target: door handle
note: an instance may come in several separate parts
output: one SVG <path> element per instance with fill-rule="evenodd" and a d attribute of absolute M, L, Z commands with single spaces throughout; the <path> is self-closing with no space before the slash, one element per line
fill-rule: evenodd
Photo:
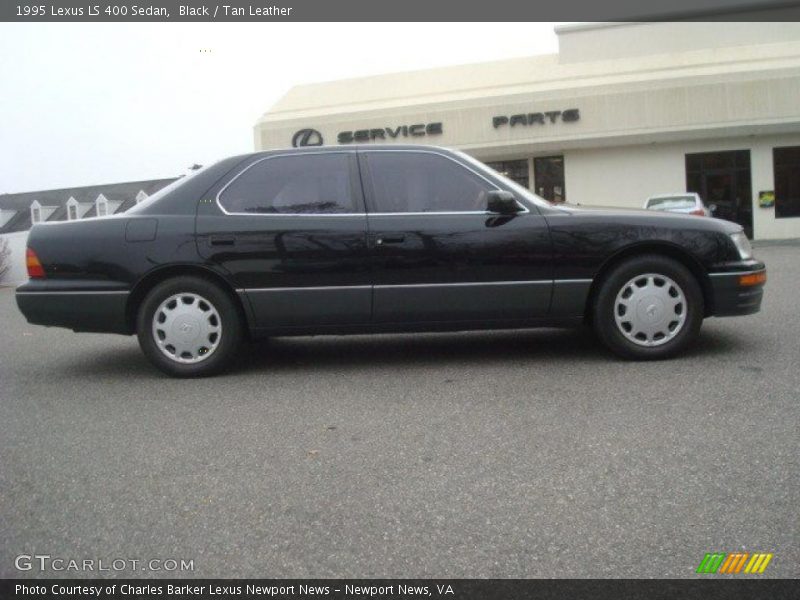
<path fill-rule="evenodd" d="M 388 235 L 386 236 L 381 236 L 377 237 L 375 242 L 376 246 L 381 246 L 387 244 L 397 244 L 402 243 L 405 239 L 405 235 Z"/>
<path fill-rule="evenodd" d="M 211 235 L 210 238 L 210 244 L 213 246 L 231 246 L 235 244 L 235 236 L 217 235 Z"/>

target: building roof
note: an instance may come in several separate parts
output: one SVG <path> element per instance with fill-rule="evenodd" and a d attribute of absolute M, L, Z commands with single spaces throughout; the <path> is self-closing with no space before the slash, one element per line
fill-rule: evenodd
<path fill-rule="evenodd" d="M 641 22 L 559 28 L 559 53 L 295 86 L 259 119 L 253 130 L 256 150 L 287 148 L 300 131 L 313 130 L 327 144 L 339 144 L 341 133 L 391 131 L 401 125 L 436 124 L 438 132 L 416 136 L 415 141 L 459 148 L 482 160 L 497 160 L 539 153 L 630 144 L 661 143 L 683 139 L 717 138 L 800 131 L 800 105 L 797 100 L 800 83 L 800 22 L 679 22 L 653 23 Z M 538 121 L 497 126 L 496 116 L 552 115 L 550 122 Z M 565 110 L 571 112 L 570 122 L 556 121 Z M 410 136 L 391 136 L 401 142 Z"/>
<path fill-rule="evenodd" d="M 111 203 L 117 203 L 116 213 L 123 212 L 136 204 L 136 195 L 143 190 L 148 196 L 154 194 L 177 178 L 165 178 L 167 179 L 148 180 L 49 190 L 7 194 L 0 194 L 0 209 L 17 211 L 15 215 L 0 228 L 0 234 L 29 230 L 31 226 L 31 204 L 37 200 L 42 207 L 54 207 L 55 211 L 46 221 L 58 221 L 67 219 L 67 203 L 71 197 L 80 203 L 91 203 L 92 207 L 82 218 L 96 216 L 96 207 L 95 202 L 101 193 Z"/>
<path fill-rule="evenodd" d="M 422 112 L 450 103 L 481 105 L 501 97 L 521 95 L 549 97 L 570 91 L 605 88 L 625 89 L 653 81 L 662 83 L 683 80 L 705 81 L 725 76 L 736 78 L 744 72 L 757 72 L 795 68 L 800 64 L 800 23 L 648 23 L 583 24 L 558 27 L 559 53 L 419 70 L 299 85 L 292 88 L 260 117 L 256 127 L 270 127 L 272 123 L 309 120 L 415 107 Z"/>

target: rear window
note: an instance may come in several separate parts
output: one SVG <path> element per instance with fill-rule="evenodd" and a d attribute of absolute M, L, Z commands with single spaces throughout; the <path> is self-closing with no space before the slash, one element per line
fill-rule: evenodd
<path fill-rule="evenodd" d="M 667 210 L 689 208 L 694 208 L 696 205 L 694 196 L 673 196 L 669 197 L 662 197 L 649 199 L 646 208 L 658 210 Z"/>

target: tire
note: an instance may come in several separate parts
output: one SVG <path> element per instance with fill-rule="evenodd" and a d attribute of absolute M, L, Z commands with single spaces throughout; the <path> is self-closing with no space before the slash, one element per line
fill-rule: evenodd
<path fill-rule="evenodd" d="M 203 377 L 219 373 L 228 367 L 236 356 L 243 338 L 243 325 L 234 300 L 217 285 L 199 277 L 179 276 L 160 283 L 151 290 L 140 305 L 137 316 L 137 334 L 141 349 L 153 364 L 167 374 L 176 377 Z"/>
<path fill-rule="evenodd" d="M 643 255 L 628 259 L 616 266 L 602 281 L 593 308 L 593 324 L 598 337 L 608 348 L 621 357 L 636 360 L 652 360 L 672 357 L 687 348 L 697 337 L 704 315 L 704 302 L 701 287 L 692 273 L 678 261 L 659 255 Z"/>

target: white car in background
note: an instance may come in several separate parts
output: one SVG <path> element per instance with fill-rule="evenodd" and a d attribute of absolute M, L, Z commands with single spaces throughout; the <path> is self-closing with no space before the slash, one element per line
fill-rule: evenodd
<path fill-rule="evenodd" d="M 673 212 L 693 215 L 710 217 L 716 208 L 713 204 L 707 208 L 698 193 L 676 193 L 653 196 L 647 199 L 644 205 L 644 209 Z"/>

